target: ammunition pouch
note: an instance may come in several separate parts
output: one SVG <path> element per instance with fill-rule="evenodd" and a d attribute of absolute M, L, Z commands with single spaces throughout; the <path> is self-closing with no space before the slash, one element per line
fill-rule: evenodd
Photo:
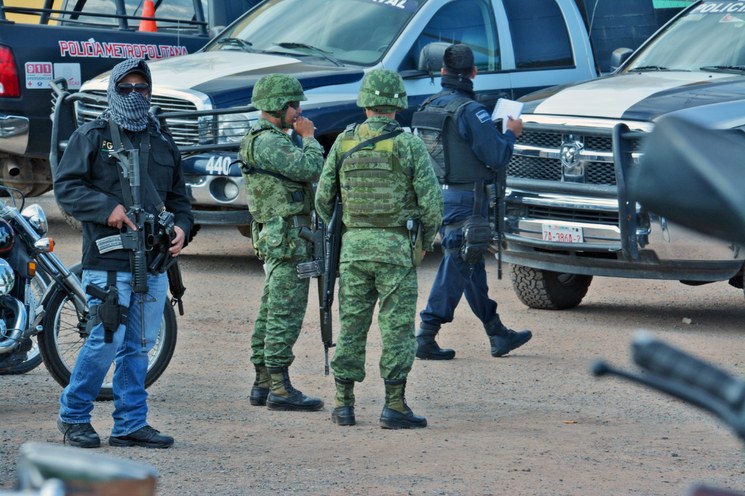
<path fill-rule="evenodd" d="M 489 250 L 490 243 L 492 239 L 492 232 L 490 223 L 486 218 L 480 215 L 472 215 L 466 219 L 462 228 L 463 236 L 463 240 L 460 251 L 461 258 L 467 264 L 472 265 L 480 262 Z"/>

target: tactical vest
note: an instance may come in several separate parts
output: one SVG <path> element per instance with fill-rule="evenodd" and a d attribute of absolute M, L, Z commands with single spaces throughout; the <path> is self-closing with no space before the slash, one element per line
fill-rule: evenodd
<path fill-rule="evenodd" d="M 475 154 L 466 140 L 460 137 L 458 130 L 458 120 L 466 105 L 474 100 L 455 94 L 454 98 L 445 103 L 433 104 L 432 100 L 455 93 L 447 90 L 434 95 L 428 98 L 412 116 L 412 127 L 414 131 L 426 144 L 434 171 L 441 184 L 460 184 L 471 183 L 481 179 L 486 181 L 493 180 L 494 174 Z"/>
<path fill-rule="evenodd" d="M 257 223 L 266 223 L 273 217 L 278 216 L 284 218 L 295 215 L 309 214 L 312 208 L 310 204 L 311 195 L 308 190 L 310 185 L 306 183 L 295 181 L 277 172 L 266 170 L 257 163 L 254 156 L 254 148 L 256 140 L 266 131 L 272 131 L 271 128 L 256 128 L 250 130 L 241 147 L 241 154 L 244 160 L 244 164 L 241 168 L 246 187 L 248 207 L 251 214 Z"/>
<path fill-rule="evenodd" d="M 405 227 L 407 220 L 414 217 L 417 210 L 417 206 L 412 181 L 412 169 L 403 166 L 394 152 L 394 138 L 389 138 L 359 150 L 343 161 L 339 171 L 340 188 L 344 207 L 342 219 L 345 226 L 362 228 L 367 227 Z M 348 128 L 343 135 L 340 147 L 340 154 L 345 153 L 365 140 L 358 137 L 357 129 Z"/>

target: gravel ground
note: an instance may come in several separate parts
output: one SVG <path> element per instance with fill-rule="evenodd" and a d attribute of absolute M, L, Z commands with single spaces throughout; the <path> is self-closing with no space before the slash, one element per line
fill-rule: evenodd
<path fill-rule="evenodd" d="M 745 308 L 742 292 L 722 283 L 690 288 L 675 282 L 595 278 L 584 303 L 572 311 L 551 312 L 528 309 L 518 302 L 507 279 L 496 280 L 496 262 L 490 261 L 491 291 L 508 326 L 533 329 L 534 340 L 506 358 L 491 358 L 486 335 L 464 302 L 457 310 L 455 321 L 442 330 L 439 344 L 457 349 L 456 359 L 448 362 L 415 361 L 406 396 L 414 411 L 428 417 L 429 428 L 411 431 L 385 431 L 377 424 L 383 401 L 383 385 L 377 370 L 381 342 L 376 326 L 370 331 L 366 381 L 356 387 L 358 426 L 338 427 L 329 420 L 334 398 L 333 377 L 323 375 L 323 355 L 313 291 L 291 372 L 294 385 L 308 394 L 322 397 L 327 403 L 320 413 L 273 412 L 247 403 L 253 375 L 248 359 L 250 330 L 258 308 L 263 272 L 247 241 L 233 229 L 205 228 L 183 256 L 186 315 L 179 318 L 179 337 L 175 355 L 166 373 L 150 389 L 150 423 L 177 439 L 172 449 L 114 448 L 105 444 L 111 427 L 111 403 L 96 403 L 93 422 L 105 445 L 97 451 L 151 464 L 159 471 L 158 495 L 328 494 L 333 495 L 407 494 L 426 495 L 485 494 L 546 495 L 684 495 L 696 482 L 745 491 L 742 445 L 724 425 L 708 414 L 656 392 L 616 379 L 595 379 L 587 370 L 598 357 L 629 368 L 629 341 L 640 328 L 740 375 L 744 372 L 742 330 Z M 1 377 L 3 392 L 0 407 L 0 489 L 13 487 L 18 449 L 26 441 L 63 442 L 54 425 L 60 388 L 42 366 L 25 375 Z M 80 236 L 65 226 L 48 194 L 40 200 L 48 213 L 59 256 L 67 263 L 76 262 L 80 252 Z M 423 307 L 440 255 L 429 255 L 420 271 L 419 307 Z"/>

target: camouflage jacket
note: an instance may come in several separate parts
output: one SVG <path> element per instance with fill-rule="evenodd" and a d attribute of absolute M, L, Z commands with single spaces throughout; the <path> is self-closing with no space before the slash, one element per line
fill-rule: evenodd
<path fill-rule="evenodd" d="M 300 147 L 293 142 L 289 135 L 265 119 L 260 118 L 241 142 L 240 157 L 250 171 L 243 174 L 247 193 L 248 207 L 256 223 L 268 226 L 273 232 L 264 233 L 270 245 L 285 244 L 286 251 L 298 253 L 296 249 L 305 243 L 299 243 L 295 232 L 288 232 L 288 221 L 293 216 L 307 216 L 313 208 L 312 199 L 312 183 L 318 176 L 323 165 L 323 147 L 313 138 L 304 138 Z M 257 250 L 256 242 L 261 240 L 254 239 Z"/>
<path fill-rule="evenodd" d="M 407 166 L 412 172 L 411 182 L 416 196 L 417 211 L 415 216 L 421 223 L 421 235 L 422 245 L 426 251 L 432 251 L 436 235 L 442 221 L 443 203 L 440 186 L 432 168 L 424 143 L 418 137 L 405 132 L 395 136 L 393 151 L 401 164 Z M 342 241 L 341 262 L 360 260 L 374 261 L 404 266 L 412 266 L 412 250 L 407 232 L 399 228 L 345 228 Z M 337 162 L 341 156 L 341 146 L 342 134 L 336 141 L 330 151 L 323 168 L 316 193 L 315 210 L 327 222 L 331 216 L 338 188 L 338 177 Z M 382 134 L 385 127 L 392 121 L 386 117 L 376 116 L 368 119 L 357 128 L 358 138 L 364 140 Z"/>

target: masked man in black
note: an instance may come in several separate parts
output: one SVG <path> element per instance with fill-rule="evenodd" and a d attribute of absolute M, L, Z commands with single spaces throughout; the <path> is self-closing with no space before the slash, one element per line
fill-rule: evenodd
<path fill-rule="evenodd" d="M 149 112 L 152 83 L 149 68 L 144 60 L 128 59 L 115 66 L 111 73 L 107 96 L 109 107 L 99 118 L 81 127 L 73 133 L 55 176 L 55 195 L 60 206 L 83 224 L 83 287 L 95 286 L 114 298 L 103 298 L 100 291 L 88 290 L 88 303 L 91 309 L 90 334 L 79 354 L 69 384 L 62 393 L 57 424 L 67 443 L 77 447 L 92 448 L 100 446 L 100 438 L 90 423 L 93 403 L 113 362 L 114 426 L 108 443 L 113 446 L 143 446 L 151 448 L 169 448 L 174 442 L 172 437 L 162 434 L 148 424 L 145 382 L 149 353 L 158 337 L 168 290 L 168 276 L 152 263 L 157 252 L 177 257 L 188 240 L 193 221 L 177 147 L 169 134 Z M 147 252 L 126 244 L 148 230 L 145 225 L 152 226 L 150 239 L 158 239 L 163 246 L 147 246 Z M 162 236 L 164 228 L 170 235 Z"/>

